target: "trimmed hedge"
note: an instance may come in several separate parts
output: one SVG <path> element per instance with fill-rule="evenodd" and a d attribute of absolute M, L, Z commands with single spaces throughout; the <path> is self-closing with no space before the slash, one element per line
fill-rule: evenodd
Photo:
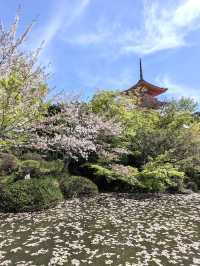
<path fill-rule="evenodd" d="M 40 178 L 40 176 L 45 177 L 52 176 L 59 177 L 61 174 L 63 170 L 64 166 L 64 162 L 61 160 L 47 161 L 43 160 L 39 161 L 33 160 L 26 160 L 21 162 L 18 170 L 15 174 L 16 178 L 16 180 L 23 179 L 28 174 L 30 174 L 30 177 L 33 178 Z"/>
<path fill-rule="evenodd" d="M 45 178 L 43 179 L 37 179 L 21 180 L 11 184 L 6 187 L 2 187 L 0 193 L 0 211 L 7 212 L 13 212 L 34 211 L 44 209 L 55 205 L 55 204 L 63 199 L 63 196 L 60 189 L 57 181 Z"/>
<path fill-rule="evenodd" d="M 17 174 L 22 178 L 24 178 L 25 175 L 30 174 L 31 177 L 39 177 L 40 175 L 40 162 L 33 160 L 28 160 L 21 162 L 21 164 L 19 170 Z"/>
<path fill-rule="evenodd" d="M 2 175 L 6 175 L 11 173 L 15 170 L 17 169 L 18 163 L 17 159 L 14 155 L 7 153 L 0 153 L 0 174 Z"/>
<path fill-rule="evenodd" d="M 98 187 L 90 180 L 86 178 L 78 176 L 72 176 L 62 181 L 60 186 L 63 194 L 65 198 L 77 197 L 78 196 L 90 195 L 98 193 Z"/>

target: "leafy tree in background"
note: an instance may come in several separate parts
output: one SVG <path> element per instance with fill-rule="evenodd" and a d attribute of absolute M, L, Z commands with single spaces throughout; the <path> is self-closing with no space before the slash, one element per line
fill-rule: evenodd
<path fill-rule="evenodd" d="M 171 110 L 175 110 L 181 112 L 195 113 L 196 109 L 197 111 L 198 104 L 195 100 L 191 98 L 181 97 L 181 99 L 177 101 L 177 100 L 174 99 L 170 101 L 170 104 L 166 107 Z"/>
<path fill-rule="evenodd" d="M 169 177 L 169 184 L 174 182 L 172 176 L 177 171 L 177 176 L 180 171 L 180 183 L 183 182 L 183 171 L 190 178 L 195 179 L 195 182 L 200 184 L 200 172 L 199 168 L 200 160 L 200 125 L 199 120 L 193 114 L 196 108 L 196 103 L 190 99 L 183 98 L 178 101 L 173 100 L 160 110 L 140 108 L 133 104 L 131 109 L 128 104 L 121 105 L 116 98 L 120 96 L 105 92 L 95 95 L 91 102 L 92 108 L 95 112 L 106 112 L 110 118 L 115 119 L 123 125 L 123 136 L 121 139 L 121 147 L 125 148 L 127 153 L 121 158 L 127 158 L 121 162 L 119 157 L 117 164 L 123 163 L 134 167 L 138 167 L 141 172 L 137 175 L 149 182 L 143 182 L 146 187 L 153 185 L 156 190 L 163 190 L 168 186 L 165 182 Z M 154 163 L 159 157 L 160 165 Z M 122 100 L 126 103 L 130 100 L 127 98 Z M 160 181 L 160 188 L 156 187 L 156 183 L 159 186 Z M 102 165 L 107 165 L 106 160 Z M 156 181 L 160 178 L 159 182 Z M 177 183 L 177 186 L 181 185 Z M 158 178 L 154 175 L 156 174 Z"/>
<path fill-rule="evenodd" d="M 124 133 L 124 141 L 127 145 L 127 148 L 137 155 L 140 155 L 142 165 L 148 162 L 149 157 L 155 157 L 167 151 L 172 151 L 176 150 L 177 154 L 181 154 L 181 150 L 180 147 L 186 147 L 194 138 L 197 140 L 198 133 L 194 133 L 196 131 L 199 124 L 194 118 L 193 113 L 196 107 L 196 103 L 192 100 L 183 98 L 179 101 L 173 101 L 161 110 L 156 110 L 139 108 L 134 105 L 130 106 L 132 100 L 127 97 L 119 96 L 111 92 L 103 92 L 94 96 L 91 102 L 92 110 L 97 113 L 107 113 L 108 117 L 118 121 L 123 125 Z M 191 137 L 187 137 L 189 133 Z M 133 98 L 132 102 L 134 102 Z"/>
<path fill-rule="evenodd" d="M 137 107 L 137 101 L 136 96 L 131 97 L 122 95 L 118 93 L 110 91 L 104 91 L 99 93 L 94 96 L 89 104 L 92 112 L 104 115 L 110 119 L 114 119 L 114 120 L 119 122 L 123 125 L 124 131 L 124 136 L 130 136 L 135 135 L 138 128 L 150 127 L 154 127 L 155 123 L 159 120 L 159 114 L 153 110 L 149 109 L 145 111 L 145 110 Z"/>
<path fill-rule="evenodd" d="M 3 25 L 0 23 L 0 141 L 1 147 L 10 142 L 12 143 L 16 142 L 19 137 L 23 138 L 26 132 L 25 129 L 30 126 L 31 123 L 39 119 L 44 108 L 44 104 L 43 100 L 47 93 L 47 89 L 46 80 L 47 76 L 44 68 L 38 64 L 37 60 L 40 49 L 32 53 L 24 51 L 23 48 L 27 37 L 32 28 L 32 24 L 26 28 L 24 32 L 17 38 L 17 31 L 19 19 L 17 15 L 15 20 L 8 31 L 4 30 Z"/>

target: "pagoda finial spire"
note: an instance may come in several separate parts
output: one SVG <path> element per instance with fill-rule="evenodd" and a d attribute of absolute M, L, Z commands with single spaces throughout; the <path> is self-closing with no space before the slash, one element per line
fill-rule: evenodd
<path fill-rule="evenodd" d="M 140 80 L 143 80 L 143 75 L 142 62 L 141 57 L 140 59 Z"/>

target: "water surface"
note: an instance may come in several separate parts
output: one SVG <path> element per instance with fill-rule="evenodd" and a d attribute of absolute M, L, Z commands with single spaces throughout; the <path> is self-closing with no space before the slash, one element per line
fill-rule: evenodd
<path fill-rule="evenodd" d="M 93 265 L 97 266 L 110 265 L 116 266 L 145 265 L 151 266 L 162 265 L 166 266 L 171 265 L 188 266 L 200 265 L 200 194 L 184 195 L 164 195 L 158 198 L 153 198 L 136 200 L 126 195 L 120 196 L 105 194 L 95 198 L 75 199 L 67 201 L 52 209 L 38 213 L 14 214 L 0 214 L 0 265 L 15 265 L 19 266 L 28 265 Z"/>

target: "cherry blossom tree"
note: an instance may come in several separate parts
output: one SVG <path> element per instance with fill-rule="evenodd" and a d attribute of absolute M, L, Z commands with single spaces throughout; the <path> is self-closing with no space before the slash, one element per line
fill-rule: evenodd
<path fill-rule="evenodd" d="M 114 140 L 120 136 L 121 131 L 121 127 L 119 123 L 115 123 L 114 120 L 107 120 L 91 112 L 89 112 L 87 107 L 83 104 L 77 102 L 75 103 L 70 103 L 62 105 L 60 112 L 47 117 L 42 123 L 37 123 L 30 131 L 30 137 L 25 147 L 45 153 L 48 152 L 52 152 L 63 155 L 64 159 L 68 162 L 72 159 L 77 160 L 81 158 L 87 160 L 90 155 L 99 154 L 103 151 L 111 148 Z"/>
<path fill-rule="evenodd" d="M 32 122 L 38 119 L 44 106 L 43 100 L 47 92 L 46 80 L 47 76 L 45 68 L 38 64 L 38 57 L 40 48 L 33 52 L 28 52 L 25 50 L 27 37 L 32 28 L 32 24 L 27 27 L 23 33 L 19 36 L 17 32 L 19 20 L 19 16 L 17 15 L 9 30 L 5 30 L 2 23 L 0 25 L 0 142 L 2 146 L 4 142 L 9 141 L 16 140 L 27 126 Z"/>

